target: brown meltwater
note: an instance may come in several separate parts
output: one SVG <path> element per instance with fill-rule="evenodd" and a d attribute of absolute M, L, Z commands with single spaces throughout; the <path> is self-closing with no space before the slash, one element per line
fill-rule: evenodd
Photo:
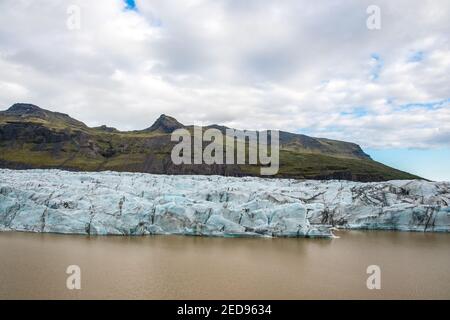
<path fill-rule="evenodd" d="M 8 232 L 0 233 L 0 299 L 71 299 L 82 298 L 91 299 L 132 298 L 147 299 L 313 299 L 318 298 L 333 299 L 362 298 L 377 299 L 398 298 L 402 299 L 429 298 L 450 299 L 450 234 L 440 233 L 420 233 L 373 231 L 339 231 L 339 239 L 267 238 L 223 238 L 176 236 L 154 236 L 138 237 L 110 236 L 98 237 Z M 69 265 L 78 265 L 81 269 L 81 290 L 68 290 L 66 286 L 66 270 Z M 365 283 L 369 276 L 366 272 L 368 265 L 378 265 L 381 270 L 381 290 L 369 290 Z"/>

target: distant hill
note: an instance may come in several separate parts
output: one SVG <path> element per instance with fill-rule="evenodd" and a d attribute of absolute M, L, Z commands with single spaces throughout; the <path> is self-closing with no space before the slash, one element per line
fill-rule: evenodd
<path fill-rule="evenodd" d="M 236 176 L 259 175 L 259 166 L 251 165 L 176 165 L 172 163 L 170 156 L 172 148 L 176 143 L 170 141 L 170 133 L 181 127 L 191 131 L 193 126 L 185 126 L 172 117 L 163 114 L 148 129 L 124 132 L 111 127 L 103 126 L 92 128 L 66 114 L 43 109 L 35 105 L 19 103 L 0 113 L 0 167 L 20 169 L 33 168 L 57 168 L 71 170 L 96 171 L 106 170 L 140 172 L 172 174 L 212 174 Z M 395 169 L 372 160 L 357 144 L 280 131 L 280 170 L 276 177 L 304 179 L 340 179 L 360 181 L 379 181 L 395 179 L 414 179 L 419 177 Z M 226 127 L 219 125 L 212 125 L 208 128 L 215 128 L 225 132 Z"/>

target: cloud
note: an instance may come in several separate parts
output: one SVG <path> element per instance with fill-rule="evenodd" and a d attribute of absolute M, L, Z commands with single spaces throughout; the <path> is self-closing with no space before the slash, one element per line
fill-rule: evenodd
<path fill-rule="evenodd" d="M 80 7 L 81 30 L 69 30 L 66 25 L 68 17 L 67 4 L 54 0 L 39 1 L 0 1 L 0 105 L 5 108 L 17 101 L 33 102 L 43 107 L 68 113 L 92 126 L 105 123 L 122 129 L 136 129 L 148 127 L 160 113 L 170 114 L 185 123 L 221 123 L 232 127 L 257 129 L 274 128 L 357 142 L 366 147 L 415 147 L 422 148 L 450 146 L 450 97 L 448 89 L 450 84 L 450 3 L 446 1 L 376 1 L 381 10 L 381 30 L 368 30 L 366 26 L 366 8 L 372 1 L 332 1 L 316 2 L 292 0 L 278 2 L 261 0 L 241 1 L 222 0 L 148 1 L 75 0 L 70 2 Z"/>

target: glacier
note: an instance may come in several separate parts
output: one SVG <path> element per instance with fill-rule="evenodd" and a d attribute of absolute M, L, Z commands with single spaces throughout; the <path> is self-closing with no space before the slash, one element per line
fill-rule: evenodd
<path fill-rule="evenodd" d="M 442 232 L 450 232 L 450 183 L 419 180 L 398 180 L 368 183 L 333 180 L 320 181 L 264 178 L 187 175 L 158 175 L 142 173 L 106 172 L 76 172 L 43 169 L 23 170 L 0 169 L 0 231 L 18 231 L 97 235 L 137 235 L 170 234 L 236 237 L 242 236 L 281 237 L 333 237 L 334 228 Z"/>

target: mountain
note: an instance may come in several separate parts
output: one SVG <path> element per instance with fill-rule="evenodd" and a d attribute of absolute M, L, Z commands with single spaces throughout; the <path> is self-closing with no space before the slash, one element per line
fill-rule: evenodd
<path fill-rule="evenodd" d="M 154 122 L 152 126 L 144 130 L 145 131 L 154 132 L 156 131 L 164 133 L 169 133 L 169 134 L 176 130 L 185 127 L 174 118 L 163 114 Z"/>
<path fill-rule="evenodd" d="M 0 111 L 0 167 L 17 169 L 36 168 L 56 168 L 80 171 L 101 171 L 106 170 L 174 174 L 211 174 L 235 176 L 259 176 L 259 165 L 205 165 L 175 165 L 171 160 L 171 151 L 176 142 L 171 142 L 170 135 L 175 129 L 184 128 L 192 132 L 193 127 L 183 125 L 174 118 L 163 114 L 148 129 L 132 131 L 120 131 L 105 125 L 92 128 L 66 114 L 47 110 L 31 104 L 18 103 L 4 111 Z M 280 169 L 276 177 L 304 179 L 341 179 L 359 181 L 380 181 L 396 179 L 415 179 L 419 177 L 395 169 L 372 160 L 357 144 L 321 138 L 317 138 L 281 131 L 280 136 Z M 227 127 L 215 124 L 208 127 L 226 132 Z"/>

